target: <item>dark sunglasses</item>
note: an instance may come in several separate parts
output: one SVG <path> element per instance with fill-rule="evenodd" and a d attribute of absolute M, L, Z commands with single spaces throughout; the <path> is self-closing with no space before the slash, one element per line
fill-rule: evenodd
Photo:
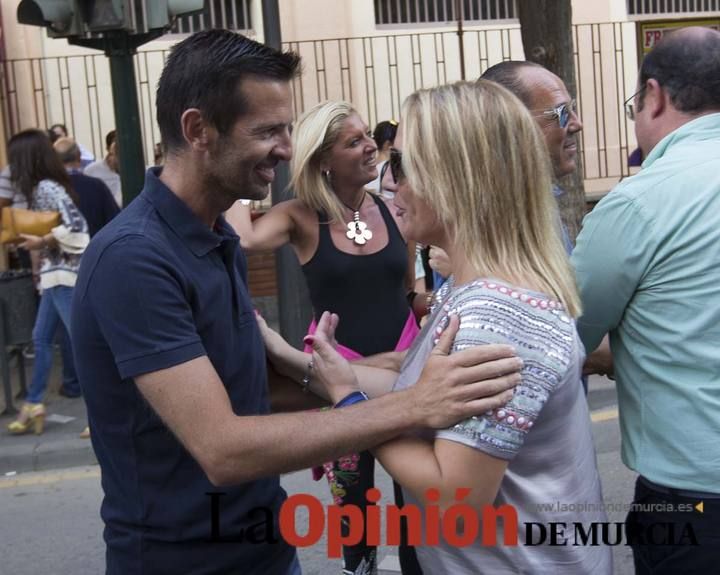
<path fill-rule="evenodd" d="M 543 111 L 542 115 L 553 119 L 557 118 L 559 126 L 562 129 L 566 128 L 570 120 L 571 113 L 577 113 L 577 105 L 574 99 L 569 102 L 562 104 L 558 107 Z"/>
<path fill-rule="evenodd" d="M 395 184 L 398 184 L 401 179 L 405 177 L 402 167 L 402 151 L 392 148 L 391 147 L 389 160 L 386 165 L 389 165 L 392 177 Z"/>

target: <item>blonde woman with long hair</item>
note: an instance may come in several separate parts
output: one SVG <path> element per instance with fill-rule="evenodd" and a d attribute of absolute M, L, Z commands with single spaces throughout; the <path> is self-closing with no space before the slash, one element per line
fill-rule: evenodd
<path fill-rule="evenodd" d="M 251 222 L 249 207 L 238 201 L 227 213 L 227 219 L 238 232 L 242 247 L 249 251 L 275 249 L 289 242 L 295 252 L 307 280 L 316 320 L 324 309 L 342 310 L 346 325 L 337 334 L 345 358 L 354 359 L 397 349 L 405 349 L 416 332 L 407 301 L 407 291 L 414 281 L 407 263 L 415 261 L 397 227 L 391 204 L 366 190 L 366 185 L 377 176 L 376 160 L 377 148 L 367 126 L 348 102 L 325 102 L 317 105 L 302 116 L 294 127 L 292 138 L 293 147 L 290 188 L 297 198 L 277 204 L 261 217 Z"/>
<path fill-rule="evenodd" d="M 343 357 L 353 360 L 384 352 L 406 350 L 418 332 L 417 322 L 408 302 L 408 291 L 413 284 L 414 248 L 408 246 L 398 228 L 396 217 L 389 201 L 367 191 L 366 186 L 377 177 L 377 147 L 367 126 L 353 107 L 347 102 L 326 102 L 317 105 L 301 117 L 294 127 L 290 188 L 297 198 L 277 204 L 261 217 L 251 222 L 249 207 L 238 202 L 226 214 L 227 220 L 237 230 L 242 247 L 248 250 L 275 249 L 287 243 L 294 249 L 307 281 L 316 321 L 324 310 L 330 309 L 344 317 L 343 327 L 336 334 Z M 325 467 L 336 503 L 364 502 L 365 490 L 373 485 L 374 459 L 366 452 L 352 455 Z M 344 548 L 345 572 L 362 575 L 377 573 L 375 548 L 362 543 Z M 316 325 L 314 320 L 309 329 L 312 334 Z"/>
<path fill-rule="evenodd" d="M 396 439 L 376 448 L 373 453 L 403 489 L 407 501 L 446 509 L 458 503 L 458 490 L 470 488 L 461 501 L 479 512 L 484 505 L 512 505 L 519 516 L 519 545 L 504 545 L 501 532 L 496 546 L 481 545 L 481 530 L 495 528 L 480 521 L 474 542 L 467 546 L 453 545 L 441 538 L 440 545 L 416 547 L 419 561 L 424 573 L 473 574 L 548 573 L 572 575 L 608 575 L 613 571 L 610 549 L 604 546 L 549 544 L 525 545 L 525 524 L 565 523 L 570 529 L 578 521 L 588 533 L 594 523 L 606 521 L 592 440 L 589 414 L 580 380 L 584 351 L 574 325 L 581 308 L 573 277 L 556 224 L 547 151 L 532 117 L 522 103 L 505 88 L 483 79 L 475 84 L 461 83 L 416 92 L 406 100 L 390 162 L 397 189 L 395 201 L 404 234 L 415 241 L 440 246 L 451 256 L 454 274 L 438 293 L 434 312 L 406 356 L 393 390 L 413 385 L 432 350 L 437 334 L 459 317 L 459 328 L 452 351 L 489 343 L 511 344 L 523 362 L 520 381 L 511 400 L 503 407 L 462 422 L 449 429 Z M 331 345 L 337 316 L 324 313 L 313 341 L 316 376 L 322 379 L 345 377 L 347 384 L 341 394 L 358 388 L 358 379 L 376 391 L 383 374 L 349 369 Z M 546 505 L 555 501 L 568 506 L 551 509 Z M 473 525 L 468 521 L 457 527 L 459 533 Z"/>

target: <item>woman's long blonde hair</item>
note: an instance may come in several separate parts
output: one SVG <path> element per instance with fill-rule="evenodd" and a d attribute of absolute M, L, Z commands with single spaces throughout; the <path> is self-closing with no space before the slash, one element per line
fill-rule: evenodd
<path fill-rule="evenodd" d="M 481 80 L 475 83 L 461 82 L 415 92 L 404 101 L 402 116 L 404 134 L 403 169 L 414 192 L 431 206 L 455 243 L 468 257 L 473 268 L 479 275 L 499 278 L 526 278 L 544 292 L 562 302 L 572 316 L 579 316 L 581 307 L 573 273 L 561 240 L 559 223 L 552 193 L 551 166 L 544 139 L 528 110 L 512 93 L 494 82 Z"/>
<path fill-rule="evenodd" d="M 343 220 L 343 207 L 333 190 L 327 177 L 322 173 L 321 164 L 336 141 L 346 120 L 358 112 L 346 101 L 329 101 L 319 103 L 300 117 L 295 126 L 292 134 L 293 156 L 290 163 L 291 177 L 289 186 L 297 197 L 315 211 L 324 212 L 331 221 Z"/>

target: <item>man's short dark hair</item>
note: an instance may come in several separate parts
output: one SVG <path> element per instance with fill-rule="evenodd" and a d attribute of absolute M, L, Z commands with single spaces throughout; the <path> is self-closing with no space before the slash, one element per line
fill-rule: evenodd
<path fill-rule="evenodd" d="M 395 139 L 398 127 L 398 122 L 393 120 L 380 121 L 375 127 L 373 131 L 373 138 L 379 151 L 381 150 L 386 142 L 390 142 L 391 146 Z"/>
<path fill-rule="evenodd" d="M 48 130 L 48 134 L 50 138 L 51 143 L 54 143 L 58 138 L 63 137 L 68 137 L 68 132 L 67 128 L 64 124 L 56 123 L 51 126 Z M 59 128 L 63 132 L 63 136 L 57 134 L 55 131 L 56 128 Z"/>
<path fill-rule="evenodd" d="M 708 29 L 707 34 L 684 34 L 682 30 L 669 34 L 645 57 L 642 63 L 639 76 L 639 86 L 644 87 L 649 79 L 655 79 L 668 93 L 673 105 L 678 111 L 686 113 L 698 113 L 720 108 L 720 32 Z M 643 97 L 639 102 L 639 108 L 643 107 Z"/>
<path fill-rule="evenodd" d="M 230 130 L 238 118 L 245 110 L 245 104 L 238 91 L 240 81 L 247 77 L 290 82 L 299 72 L 300 56 L 291 52 L 284 53 L 227 30 L 214 29 L 197 33 L 177 44 L 172 48 L 158 84 L 156 101 L 158 122 L 162 140 L 168 151 L 185 147 L 180 119 L 183 113 L 190 108 L 197 108 L 210 123 L 222 134 Z"/>
<path fill-rule="evenodd" d="M 110 151 L 109 150 L 113 143 L 115 143 L 117 137 L 116 130 L 110 130 L 106 135 L 105 140 L 106 146 L 106 150 Z"/>
<path fill-rule="evenodd" d="M 545 69 L 544 67 L 536 63 L 528 61 L 517 61 L 512 60 L 501 62 L 490 67 L 479 78 L 489 80 L 499 84 L 506 88 L 521 100 L 528 108 L 532 108 L 532 94 L 521 77 L 522 70 L 530 68 L 538 68 Z"/>

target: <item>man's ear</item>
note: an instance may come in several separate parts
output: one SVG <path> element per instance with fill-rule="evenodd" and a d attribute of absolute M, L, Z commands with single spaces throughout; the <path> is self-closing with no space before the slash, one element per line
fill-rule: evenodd
<path fill-rule="evenodd" d="M 181 117 L 181 125 L 184 139 L 192 150 L 197 151 L 206 151 L 216 136 L 216 131 L 214 127 L 210 125 L 199 110 L 195 108 L 191 108 L 184 111 Z"/>
<path fill-rule="evenodd" d="M 648 111 L 651 119 L 654 119 L 661 115 L 669 104 L 669 95 L 656 80 L 651 78 L 647 80 L 646 85 L 643 102 L 643 105 L 648 108 Z"/>

